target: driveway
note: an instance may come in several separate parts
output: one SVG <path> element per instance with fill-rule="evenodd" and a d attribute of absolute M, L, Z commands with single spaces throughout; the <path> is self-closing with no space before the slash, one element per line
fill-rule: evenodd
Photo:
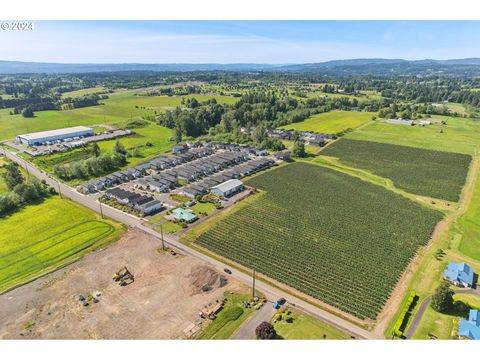
<path fill-rule="evenodd" d="M 248 319 L 232 337 L 231 339 L 240 340 L 250 340 L 255 338 L 255 329 L 261 322 L 265 321 L 269 322 L 276 312 L 277 310 L 273 307 L 271 302 L 267 302 L 261 309 L 256 311 L 253 316 Z"/>

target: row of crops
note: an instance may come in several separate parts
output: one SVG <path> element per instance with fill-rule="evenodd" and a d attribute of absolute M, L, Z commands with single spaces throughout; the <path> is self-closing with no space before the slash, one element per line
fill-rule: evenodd
<path fill-rule="evenodd" d="M 348 139 L 341 139 L 322 151 L 321 155 L 339 158 L 341 162 L 347 165 L 367 170 L 375 174 L 392 180 L 395 186 L 411 193 L 452 201 L 458 201 L 463 187 L 471 160 L 471 156 L 462 154 L 429 150 L 411 147 Z"/>
<path fill-rule="evenodd" d="M 197 238 L 196 243 L 248 267 L 254 267 L 262 273 L 360 318 L 375 319 L 405 268 L 420 246 L 426 244 L 436 224 L 442 217 L 442 213 L 423 207 L 383 188 L 330 169 L 305 163 L 294 163 L 269 172 L 250 180 L 247 184 L 267 191 L 258 200 L 221 220 Z"/>

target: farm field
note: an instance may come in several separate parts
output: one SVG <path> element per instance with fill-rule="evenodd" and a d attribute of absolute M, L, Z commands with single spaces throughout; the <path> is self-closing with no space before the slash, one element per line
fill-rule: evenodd
<path fill-rule="evenodd" d="M 285 321 L 284 310 L 280 311 L 274 316 L 274 320 L 278 314 L 282 314 L 282 320 L 273 323 L 275 329 L 277 334 L 281 339 L 292 340 L 337 340 L 350 339 L 351 337 L 339 330 L 309 315 L 293 310 L 288 309 L 291 313 L 286 317 L 292 317 L 293 321 L 289 323 Z"/>
<path fill-rule="evenodd" d="M 480 149 L 480 120 L 441 116 L 434 115 L 433 118 L 443 119 L 447 121 L 447 125 L 434 124 L 427 126 L 406 126 L 386 123 L 381 121 L 377 121 L 347 134 L 346 138 L 358 140 L 365 140 L 383 143 L 387 143 L 441 151 L 454 152 L 473 155 Z"/>
<path fill-rule="evenodd" d="M 11 215 L 1 219 L 0 224 L 0 291 L 33 277 L 116 239 L 122 231 L 119 226 L 109 221 L 101 220 L 91 211 L 66 200 L 55 197 L 51 197 L 38 204 L 28 206 Z"/>
<path fill-rule="evenodd" d="M 97 87 L 88 88 L 67 92 L 66 92 L 62 94 L 62 98 L 63 98 L 72 97 L 70 98 L 93 94 L 101 92 L 105 92 L 107 90 L 105 87 L 99 86 Z"/>
<path fill-rule="evenodd" d="M 391 179 L 395 186 L 411 193 L 426 196 L 453 201 L 458 201 L 463 186 L 466 178 L 471 160 L 469 155 L 435 151 L 411 147 L 348 139 L 341 139 L 323 150 L 320 154 L 326 156 L 338 158 L 343 164 L 367 170 L 377 175 Z"/>
<path fill-rule="evenodd" d="M 442 219 L 442 213 L 424 207 L 388 190 L 342 173 L 320 166 L 297 162 L 279 168 L 250 179 L 246 184 L 266 191 L 264 195 L 224 217 L 209 227 L 195 239 L 195 243 L 250 268 L 255 266 L 257 271 L 361 319 L 375 319 L 395 286 L 402 273 L 420 246 L 427 243 L 438 221 Z"/>
<path fill-rule="evenodd" d="M 35 113 L 35 117 L 27 119 L 20 115 L 9 115 L 10 109 L 0 109 L 0 140 L 13 138 L 18 134 L 34 132 L 81 125 L 90 126 L 98 124 L 115 123 L 130 119 L 139 118 L 144 115 L 158 112 L 162 112 L 166 109 L 173 108 L 181 105 L 182 97 L 154 96 L 135 96 L 133 92 L 110 94 L 110 98 L 102 101 L 105 105 L 101 105 L 76 109 L 60 111 L 40 111 Z M 235 98 L 226 96 L 218 96 L 196 95 L 188 96 L 189 97 L 194 97 L 199 101 L 204 101 L 213 98 L 222 103 L 229 103 L 237 101 Z"/>
<path fill-rule="evenodd" d="M 280 127 L 284 129 L 290 129 L 302 131 L 312 131 L 322 133 L 337 133 L 347 129 L 357 127 L 371 120 L 375 113 L 371 112 L 336 111 L 332 111 L 315 115 L 301 122 L 290 124 Z"/>

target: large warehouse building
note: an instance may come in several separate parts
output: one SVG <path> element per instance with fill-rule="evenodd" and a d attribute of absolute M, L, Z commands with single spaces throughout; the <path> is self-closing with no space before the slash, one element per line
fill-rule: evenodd
<path fill-rule="evenodd" d="M 77 127 L 72 127 L 34 133 L 18 135 L 16 137 L 17 142 L 30 146 L 40 145 L 49 142 L 62 141 L 66 139 L 70 139 L 94 135 L 93 129 L 88 127 L 82 126 L 75 126 Z"/>

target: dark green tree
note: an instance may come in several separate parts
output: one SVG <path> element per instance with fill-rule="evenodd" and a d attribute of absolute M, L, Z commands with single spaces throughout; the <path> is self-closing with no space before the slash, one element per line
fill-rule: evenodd
<path fill-rule="evenodd" d="M 263 322 L 259 324 L 255 330 L 256 338 L 262 340 L 266 340 L 275 339 L 277 336 L 276 332 L 273 326 L 273 325 L 266 321 L 263 321 Z"/>
<path fill-rule="evenodd" d="M 20 172 L 18 164 L 14 162 L 8 162 L 5 166 L 6 171 L 4 172 L 3 177 L 7 186 L 10 190 L 12 190 L 18 185 L 23 183 L 25 179 L 24 178 L 21 172 Z"/>
<path fill-rule="evenodd" d="M 113 151 L 115 153 L 126 155 L 127 153 L 127 152 L 123 144 L 117 139 L 114 146 Z"/>
<path fill-rule="evenodd" d="M 305 146 L 303 142 L 299 141 L 295 141 L 292 151 L 292 155 L 295 157 L 299 157 L 302 158 L 306 157 L 306 155 Z"/>
<path fill-rule="evenodd" d="M 442 283 L 436 290 L 431 300 L 431 307 L 435 310 L 439 312 L 445 312 L 453 308 L 454 302 L 453 298 L 454 292 L 447 283 Z"/>
<path fill-rule="evenodd" d="M 175 128 L 175 143 L 177 144 L 181 142 L 182 140 L 182 131 L 180 127 L 180 126 L 177 125 Z"/>
<path fill-rule="evenodd" d="M 96 142 L 94 142 L 92 146 L 92 150 L 91 151 L 93 156 L 96 157 L 100 156 L 101 152 L 100 148 Z"/>
<path fill-rule="evenodd" d="M 29 107 L 25 108 L 22 112 L 22 116 L 26 118 L 30 118 L 34 117 L 34 113 L 31 107 Z"/>

